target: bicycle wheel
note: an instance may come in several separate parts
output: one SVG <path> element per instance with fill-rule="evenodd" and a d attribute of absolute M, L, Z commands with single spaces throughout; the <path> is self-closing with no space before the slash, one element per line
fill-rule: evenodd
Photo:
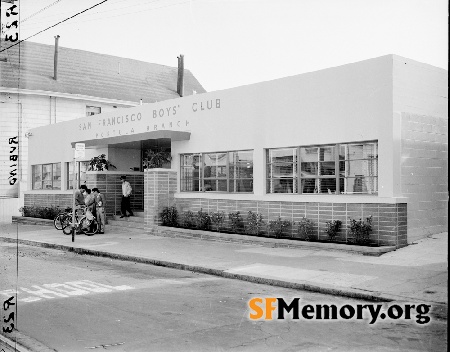
<path fill-rule="evenodd" d="M 63 213 L 59 213 L 54 219 L 54 227 L 58 230 L 62 230 L 63 228 L 63 219 L 65 214 Z"/>
<path fill-rule="evenodd" d="M 81 222 L 81 230 L 85 235 L 90 236 L 91 236 L 97 233 L 98 231 L 98 223 L 96 219 L 94 219 L 90 221 L 85 218 L 83 218 Z"/>
<path fill-rule="evenodd" d="M 71 221 L 68 221 L 68 222 L 64 224 L 62 229 L 64 234 L 66 235 L 70 235 L 72 234 L 73 226 Z"/>
<path fill-rule="evenodd" d="M 57 215 L 54 220 L 54 227 L 58 230 L 62 230 L 64 226 L 64 225 L 68 224 L 71 220 L 71 214 L 65 213 L 61 213 Z"/>

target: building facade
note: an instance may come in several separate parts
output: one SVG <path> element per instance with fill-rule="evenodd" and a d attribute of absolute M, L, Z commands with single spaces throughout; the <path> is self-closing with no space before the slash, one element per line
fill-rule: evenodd
<path fill-rule="evenodd" d="M 116 214 L 120 208 L 118 182 L 119 174 L 128 174 L 137 186 L 134 207 L 144 209 L 148 232 L 159 223 L 159 213 L 164 206 L 175 205 L 179 210 L 239 212 L 255 211 L 263 215 L 266 221 L 280 217 L 292 221 L 307 217 L 313 221 L 319 238 L 324 231 L 326 221 L 340 219 L 346 228 L 350 220 L 372 216 L 374 228 L 371 238 L 376 244 L 401 246 L 432 233 L 447 232 L 448 170 L 448 120 L 447 71 L 394 55 L 386 56 L 291 77 L 221 91 L 192 95 L 101 114 L 33 129 L 29 141 L 28 190 L 25 194 L 25 203 L 31 204 L 54 199 L 71 199 L 69 164 L 73 159 L 75 143 L 85 143 L 87 150 L 86 159 L 102 153 L 119 168 L 114 171 L 85 173 L 89 188 L 100 185 L 111 200 L 108 214 Z M 170 169 L 152 169 L 136 172 L 143 143 L 169 143 L 173 159 Z M 61 168 L 61 190 L 45 190 L 36 172 L 43 164 L 48 168 Z"/>

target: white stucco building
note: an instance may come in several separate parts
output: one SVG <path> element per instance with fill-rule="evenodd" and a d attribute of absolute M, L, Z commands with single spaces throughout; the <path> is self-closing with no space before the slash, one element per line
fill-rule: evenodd
<path fill-rule="evenodd" d="M 113 200 L 117 197 L 112 185 L 118 182 L 118 174 L 128 174 L 138 186 L 133 205 L 145 211 L 148 231 L 158 223 L 158 214 L 163 206 L 176 205 L 180 210 L 231 211 L 259 211 L 268 220 L 279 216 L 294 221 L 304 216 L 314 219 L 319 236 L 327 220 L 357 218 L 372 215 L 374 219 L 374 232 L 372 239 L 379 244 L 402 246 L 425 235 L 447 231 L 448 171 L 448 80 L 447 71 L 394 55 L 387 56 L 299 75 L 226 90 L 179 97 L 130 108 L 105 111 L 97 115 L 32 129 L 29 141 L 28 174 L 32 175 L 36 167 L 52 164 L 66 171 L 73 157 L 73 143 L 84 142 L 87 148 L 87 158 L 103 153 L 119 168 L 116 172 L 87 172 L 87 180 L 90 187 L 100 186 Z M 27 178 L 26 203 L 70 201 L 69 174 L 61 172 L 61 190 L 43 190 L 40 179 Z M 173 159 L 170 169 L 139 171 L 140 159 L 143 145 L 159 142 L 170 146 Z M 107 212 L 114 214 L 118 211 L 117 202 L 112 202 Z"/>

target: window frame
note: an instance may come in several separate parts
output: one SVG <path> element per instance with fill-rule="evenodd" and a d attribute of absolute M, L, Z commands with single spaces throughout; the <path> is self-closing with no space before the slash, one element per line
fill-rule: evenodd
<path fill-rule="evenodd" d="M 32 165 L 31 180 L 31 190 L 61 190 L 62 182 L 62 172 L 61 163 L 47 163 L 43 164 L 38 164 Z M 49 178 L 44 180 L 44 166 L 49 167 L 49 174 L 50 174 Z M 40 172 L 40 181 L 35 181 L 36 168 L 39 168 Z M 55 182 L 55 177 L 59 177 L 59 187 L 54 186 Z M 51 188 L 44 188 L 44 182 L 51 185 Z M 35 185 L 38 182 L 40 183 L 40 188 L 36 188 Z M 54 170 L 58 171 L 57 165 L 59 165 L 59 174 Z"/>
<path fill-rule="evenodd" d="M 73 174 L 73 169 L 71 173 L 70 170 L 70 165 L 73 164 L 73 161 L 69 161 L 71 162 L 66 162 L 67 166 L 66 171 L 67 169 L 66 180 L 67 180 L 66 185 L 66 189 L 69 190 L 73 190 L 73 179 L 71 179 L 71 178 Z M 82 163 L 87 163 L 88 166 L 90 161 L 86 160 L 82 160 L 80 161 L 76 161 L 76 187 L 79 188 L 80 186 L 81 179 L 80 172 L 81 174 L 80 165 Z M 86 180 L 84 180 L 84 183 L 86 183 Z M 86 172 L 88 169 L 87 167 Z"/>
<path fill-rule="evenodd" d="M 368 141 L 360 141 L 343 143 L 306 145 L 275 148 L 265 148 L 266 160 L 265 170 L 266 172 L 265 179 L 265 194 L 285 194 L 308 195 L 324 195 L 328 194 L 337 195 L 378 195 L 378 160 L 379 140 L 370 140 Z M 341 162 L 344 163 L 344 169 L 347 162 L 360 161 L 368 161 L 373 160 L 376 162 L 376 176 L 365 175 L 361 175 L 372 180 L 375 186 L 373 191 L 365 193 L 345 192 L 341 192 L 341 178 L 344 183 L 343 189 L 345 189 L 346 180 L 357 177 L 341 176 L 341 170 L 340 168 Z M 270 166 L 278 163 L 270 162 L 269 152 L 273 150 L 282 150 L 285 149 L 291 149 L 296 151 L 296 161 L 287 164 L 293 165 L 294 172 L 292 177 L 283 177 L 273 178 L 270 174 Z M 360 144 L 375 145 L 376 151 L 376 155 L 372 158 L 345 159 L 341 160 L 340 155 L 341 146 L 352 145 L 357 145 Z M 318 169 L 318 174 L 314 176 L 306 177 L 302 175 L 302 150 L 307 148 L 318 148 L 318 157 L 316 162 Z M 320 164 L 326 162 L 333 162 L 331 161 L 320 161 L 320 148 L 326 148 L 329 147 L 334 147 L 334 175 L 320 175 Z M 326 179 L 335 179 L 335 189 L 329 193 L 321 192 L 307 193 L 303 192 L 303 187 L 302 185 L 304 180 L 315 180 L 315 189 L 320 187 L 320 181 Z M 285 179 L 292 180 L 294 192 L 270 192 L 270 183 L 274 180 L 280 179 Z"/>
<path fill-rule="evenodd" d="M 228 193 L 239 194 L 252 194 L 254 191 L 254 186 L 253 182 L 254 178 L 253 174 L 254 158 L 254 149 L 244 149 L 242 150 L 235 150 L 219 151 L 195 153 L 186 153 L 180 154 L 180 191 L 185 193 L 190 192 Z M 230 153 L 241 153 L 248 152 L 251 153 L 251 157 L 252 177 L 236 177 L 235 173 L 231 178 L 230 171 L 230 165 L 235 165 L 234 162 L 230 162 Z M 217 174 L 213 177 L 205 177 L 205 157 L 209 154 L 225 154 L 226 160 L 225 167 L 226 173 L 226 177 L 218 177 Z M 183 177 L 185 174 L 184 169 L 193 168 L 189 165 L 184 165 L 186 156 L 198 157 L 198 177 L 187 178 Z M 236 191 L 235 183 L 241 180 L 250 180 L 252 191 L 245 192 L 243 191 Z M 216 189 L 217 189 L 221 181 L 226 183 L 226 190 L 210 190 L 206 191 L 205 186 L 205 181 L 210 182 L 216 182 Z M 198 190 L 186 189 L 187 187 L 186 181 L 198 181 Z M 229 186 L 233 181 L 233 187 Z M 239 161 L 236 165 L 240 165 Z M 232 187 L 234 190 L 230 191 Z"/>
<path fill-rule="evenodd" d="M 101 106 L 98 106 L 86 105 L 86 117 L 92 116 L 97 114 L 101 114 L 101 110 L 102 110 Z"/>

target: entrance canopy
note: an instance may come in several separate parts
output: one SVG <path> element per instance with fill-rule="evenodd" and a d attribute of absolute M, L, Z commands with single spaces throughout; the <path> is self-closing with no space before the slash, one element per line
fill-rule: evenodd
<path fill-rule="evenodd" d="M 85 140 L 73 142 L 71 144 L 74 149 L 76 143 L 85 143 L 85 148 L 92 147 L 96 147 L 103 146 L 111 144 L 115 144 L 153 139 L 169 138 L 173 141 L 189 140 L 191 133 L 183 131 L 175 131 L 162 130 L 158 131 L 154 131 L 136 134 L 128 135 L 119 135 L 110 137 L 102 138 L 98 138 L 89 140 Z"/>

